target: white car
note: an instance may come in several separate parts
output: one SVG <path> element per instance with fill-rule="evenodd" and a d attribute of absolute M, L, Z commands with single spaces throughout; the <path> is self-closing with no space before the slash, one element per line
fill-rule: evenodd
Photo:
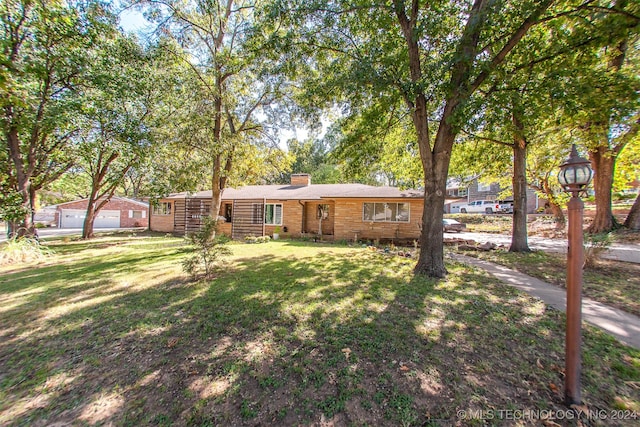
<path fill-rule="evenodd" d="M 485 213 L 489 214 L 501 212 L 500 204 L 496 201 L 490 200 L 477 200 L 460 206 L 460 213 Z"/>

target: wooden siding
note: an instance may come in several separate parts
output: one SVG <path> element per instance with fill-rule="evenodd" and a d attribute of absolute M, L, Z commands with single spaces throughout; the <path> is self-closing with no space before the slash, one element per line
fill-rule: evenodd
<path fill-rule="evenodd" d="M 186 199 L 177 199 L 174 204 L 174 233 L 185 234 L 186 212 L 185 207 Z"/>
<path fill-rule="evenodd" d="M 183 200 L 176 200 L 174 206 L 174 232 L 182 234 L 199 231 L 203 223 L 203 218 L 209 215 L 211 208 L 211 199 L 206 199 L 187 198 Z"/>
<path fill-rule="evenodd" d="M 233 239 L 241 240 L 250 235 L 257 236 L 262 236 L 264 232 L 264 199 L 255 199 L 253 200 L 235 200 L 233 205 L 232 220 L 232 230 L 231 235 Z"/>

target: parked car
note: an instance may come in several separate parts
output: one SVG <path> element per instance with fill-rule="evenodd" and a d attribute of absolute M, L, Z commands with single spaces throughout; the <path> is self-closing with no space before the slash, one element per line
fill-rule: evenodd
<path fill-rule="evenodd" d="M 489 214 L 496 213 L 500 212 L 501 208 L 498 202 L 491 200 L 476 200 L 460 206 L 460 213 L 485 213 Z"/>
<path fill-rule="evenodd" d="M 466 230 L 466 224 L 458 222 L 457 220 L 451 219 L 443 219 L 443 231 L 446 232 L 457 232 L 459 233 Z"/>
<path fill-rule="evenodd" d="M 503 201 L 499 201 L 498 203 L 500 208 L 500 212 L 510 214 L 512 214 L 514 210 L 514 204 L 513 200 L 507 200 Z"/>

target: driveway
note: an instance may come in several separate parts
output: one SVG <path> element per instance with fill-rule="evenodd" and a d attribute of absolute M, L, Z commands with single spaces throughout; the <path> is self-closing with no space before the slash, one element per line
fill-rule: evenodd
<path fill-rule="evenodd" d="M 82 228 L 64 228 L 62 229 L 53 227 L 51 228 L 42 228 L 37 230 L 39 237 L 44 239 L 52 237 L 67 236 L 82 236 Z M 95 228 L 94 233 L 106 232 L 129 231 L 144 231 L 146 228 Z M 6 241 L 6 230 L 3 228 L 0 235 L 0 242 Z"/>
<path fill-rule="evenodd" d="M 608 251 L 603 254 L 603 257 L 607 259 L 621 261 L 625 262 L 640 263 L 640 245 L 634 244 L 616 244 L 610 244 Z M 473 240 L 480 243 L 488 242 L 509 247 L 511 243 L 511 236 L 507 235 L 488 233 L 480 233 L 464 232 L 459 234 L 451 233 L 445 233 L 445 239 L 450 238 L 459 238 L 469 240 Z M 567 241 L 563 239 L 555 239 L 531 236 L 528 239 L 529 247 L 534 250 L 538 250 L 548 252 L 567 253 Z"/>

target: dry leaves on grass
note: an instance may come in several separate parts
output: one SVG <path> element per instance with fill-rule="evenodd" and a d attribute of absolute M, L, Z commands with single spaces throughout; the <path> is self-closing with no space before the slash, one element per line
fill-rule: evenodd
<path fill-rule="evenodd" d="M 341 351 L 343 352 L 347 361 L 349 360 L 350 355 L 352 351 L 350 348 L 343 348 Z"/>

